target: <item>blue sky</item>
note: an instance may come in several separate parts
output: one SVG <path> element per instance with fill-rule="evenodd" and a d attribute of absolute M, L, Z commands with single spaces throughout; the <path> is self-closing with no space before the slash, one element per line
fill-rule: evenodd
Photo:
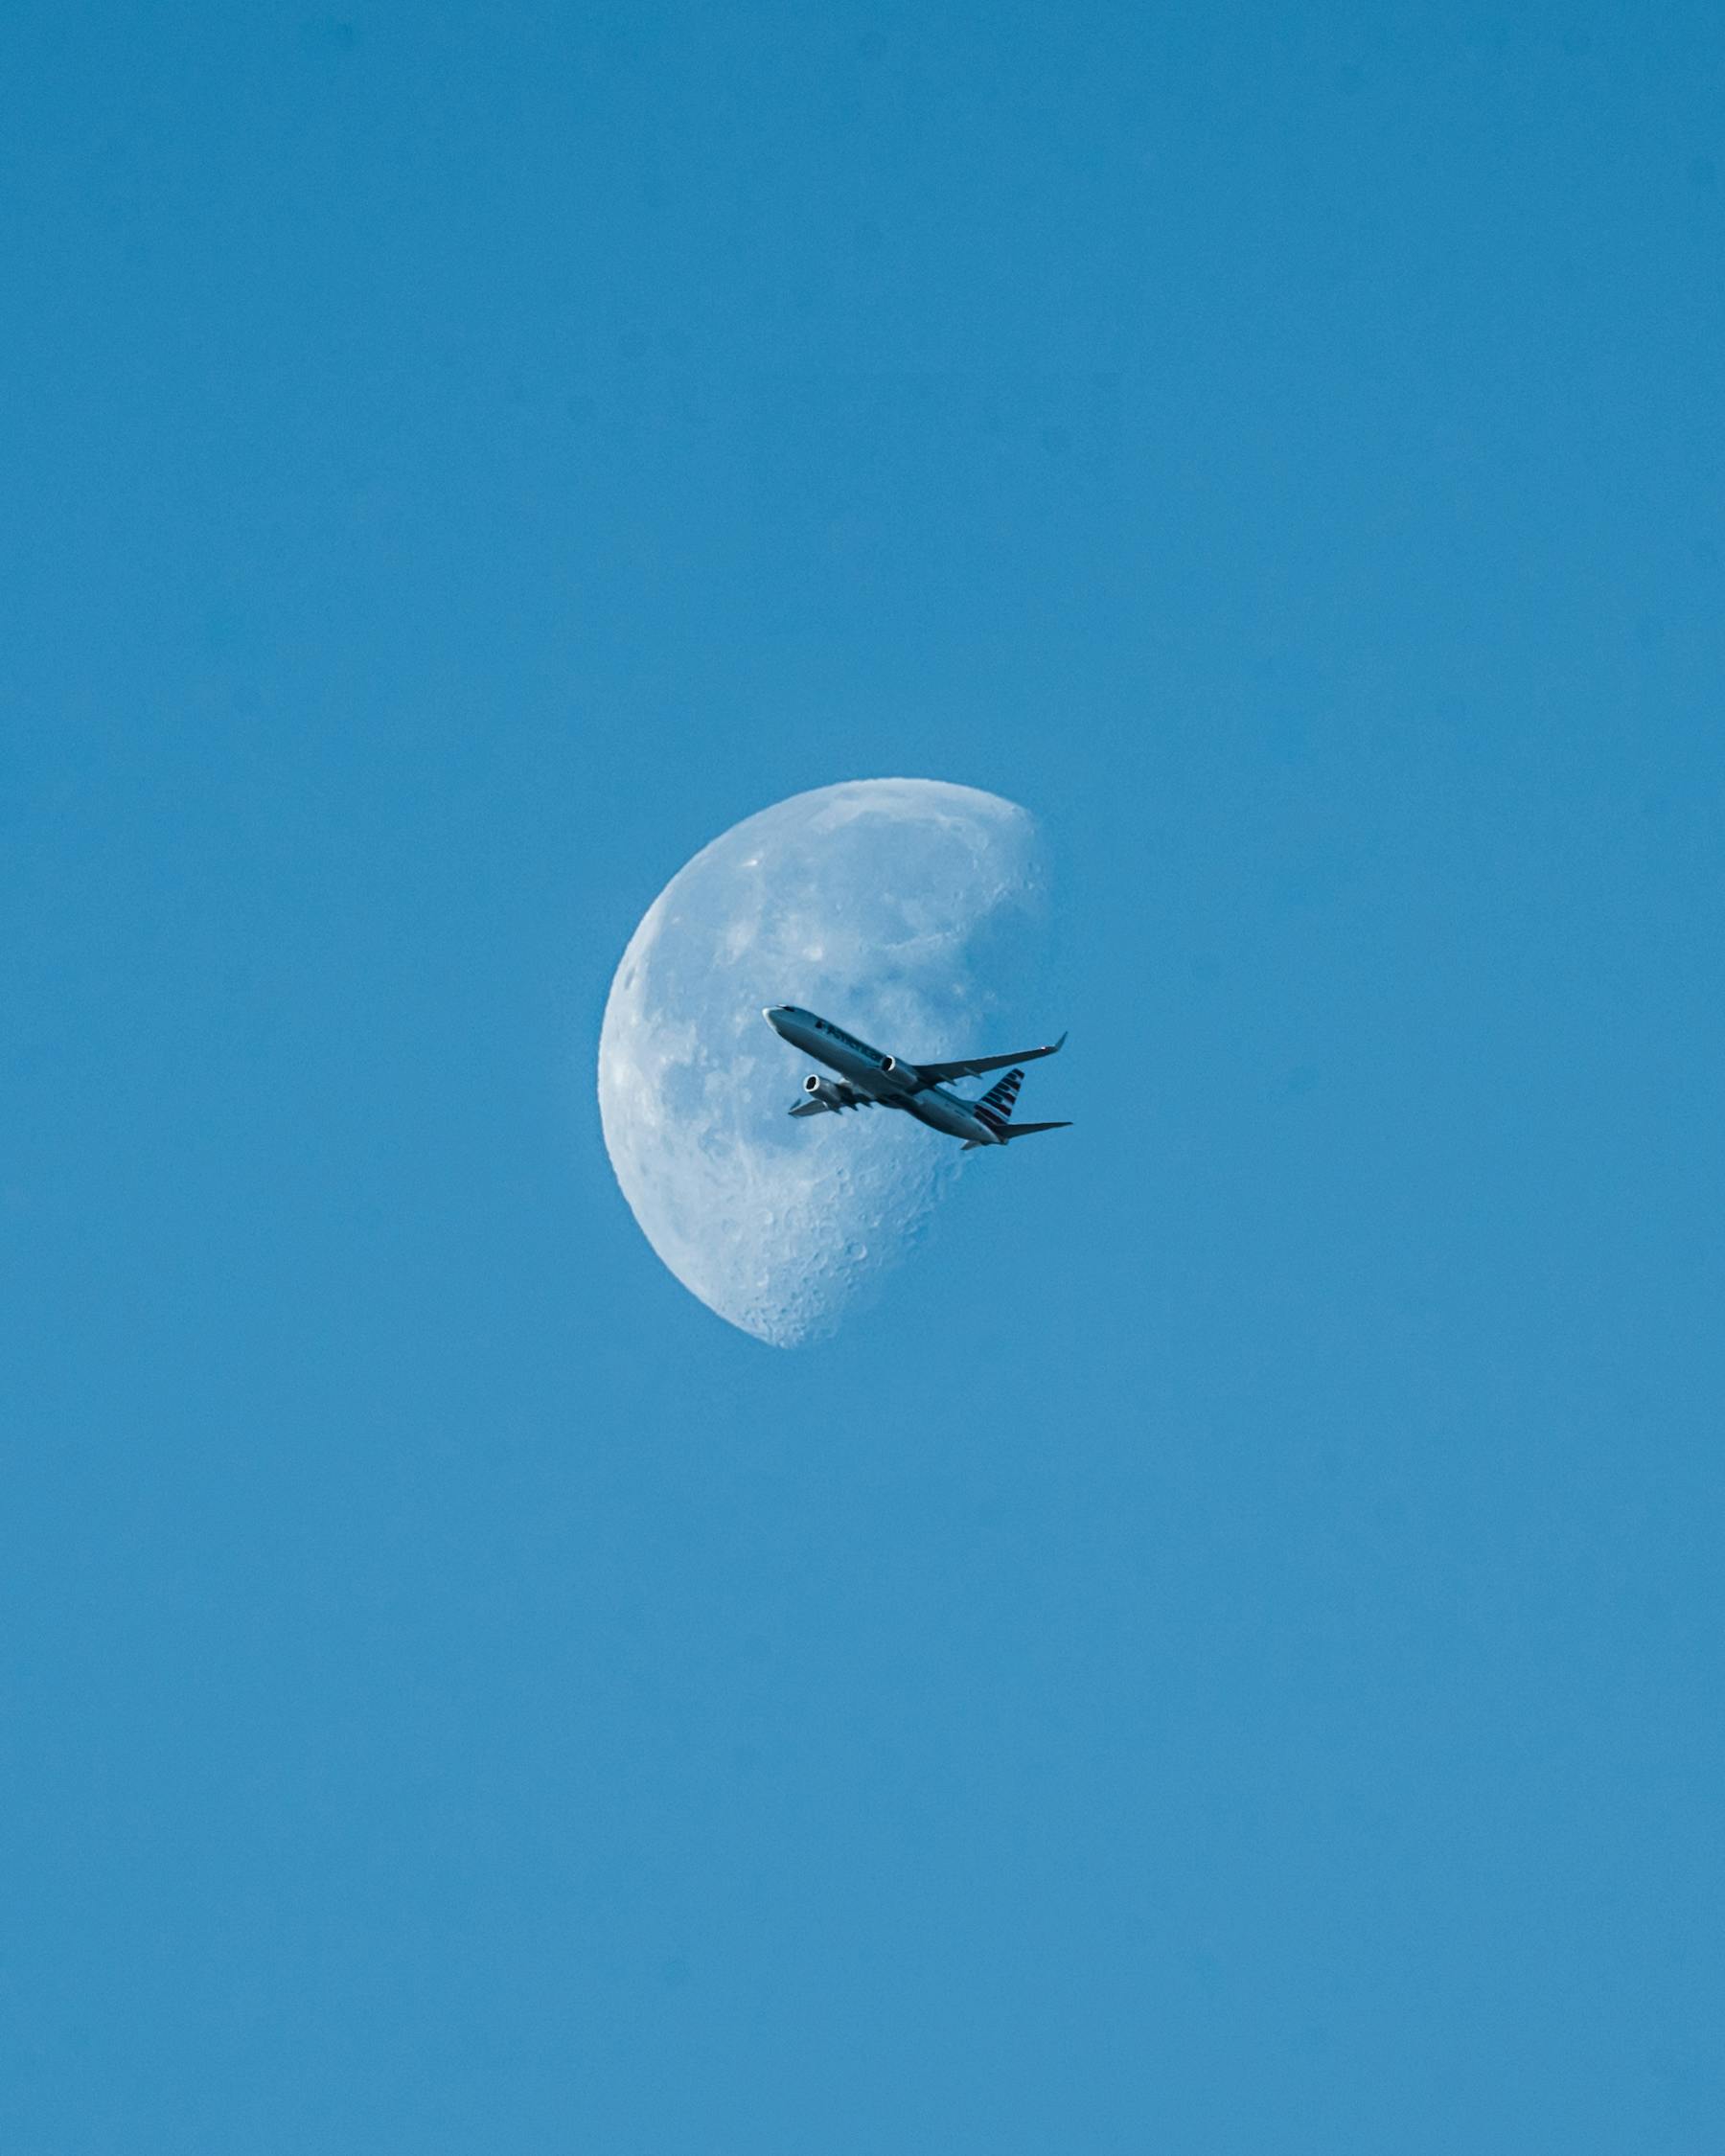
<path fill-rule="evenodd" d="M 6 10 L 3 237 L 6 1356 L 3 2139 L 20 2151 L 681 2151 L 1702 2152 L 1717 2143 L 1720 1999 L 1721 470 L 1724 37 L 1715 9 L 729 9 L 47 7 Z M 717 1322 L 657 1266 L 608 1174 L 590 1071 L 608 979 L 641 909 L 706 838 L 799 788 L 898 772 L 986 786 L 1036 810 L 1056 852 L 1066 942 L 1058 1109 L 1080 1126 L 967 1182 L 876 1310 L 821 1350 L 776 1355 Z"/>

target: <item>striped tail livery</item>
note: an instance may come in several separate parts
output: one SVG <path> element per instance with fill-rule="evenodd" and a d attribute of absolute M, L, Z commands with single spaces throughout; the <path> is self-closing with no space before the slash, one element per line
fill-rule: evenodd
<path fill-rule="evenodd" d="M 1012 1114 L 1018 1093 L 1024 1078 L 1023 1067 L 1015 1067 L 984 1094 L 976 1105 L 975 1113 L 998 1134 L 1003 1134 Z"/>
<path fill-rule="evenodd" d="M 972 1113 L 985 1126 L 993 1142 L 1005 1143 L 1015 1138 L 1051 1129 L 1070 1127 L 1065 1122 L 1029 1123 L 1013 1126 L 1010 1120 L 1024 1075 L 1023 1067 L 1014 1067 L 973 1105 Z M 976 1138 L 963 1148 L 969 1150 L 984 1141 Z"/>

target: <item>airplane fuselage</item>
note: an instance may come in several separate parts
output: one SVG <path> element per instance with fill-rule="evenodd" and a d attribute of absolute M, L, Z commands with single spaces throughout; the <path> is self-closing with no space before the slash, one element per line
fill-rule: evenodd
<path fill-rule="evenodd" d="M 975 1105 L 938 1085 L 922 1084 L 915 1068 L 902 1064 L 828 1021 L 795 1006 L 768 1007 L 763 1014 L 784 1041 L 838 1074 L 844 1083 L 876 1105 L 903 1111 L 930 1128 L 972 1144 L 992 1145 L 1004 1143 L 997 1129 L 975 1112 Z"/>

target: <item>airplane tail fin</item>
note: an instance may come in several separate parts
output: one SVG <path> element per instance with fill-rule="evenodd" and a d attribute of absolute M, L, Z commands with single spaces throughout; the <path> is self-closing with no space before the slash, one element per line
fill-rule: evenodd
<path fill-rule="evenodd" d="M 1002 1136 L 1007 1135 L 1007 1128 L 1024 1076 L 1023 1067 L 1013 1067 L 976 1103 L 974 1113 L 992 1130 Z"/>
<path fill-rule="evenodd" d="M 1023 1067 L 1014 1067 L 974 1104 L 973 1112 L 988 1129 L 996 1140 L 1003 1143 L 1019 1137 L 1056 1128 L 1070 1127 L 1068 1122 L 1039 1122 L 1014 1126 L 1010 1119 L 1024 1075 Z M 971 1150 L 986 1141 L 971 1140 L 963 1150 Z"/>

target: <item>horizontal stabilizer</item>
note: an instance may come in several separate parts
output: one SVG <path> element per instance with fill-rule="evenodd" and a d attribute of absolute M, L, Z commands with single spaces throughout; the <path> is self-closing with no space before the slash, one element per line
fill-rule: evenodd
<path fill-rule="evenodd" d="M 1072 1127 L 1070 1121 L 1051 1121 L 1001 1127 L 998 1135 L 1000 1142 L 1009 1142 L 1015 1138 L 1053 1129 Z M 960 1149 L 966 1151 L 985 1149 L 988 1141 L 980 1139 L 970 1139 Z"/>

